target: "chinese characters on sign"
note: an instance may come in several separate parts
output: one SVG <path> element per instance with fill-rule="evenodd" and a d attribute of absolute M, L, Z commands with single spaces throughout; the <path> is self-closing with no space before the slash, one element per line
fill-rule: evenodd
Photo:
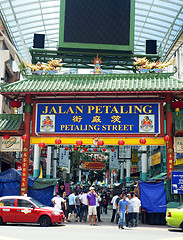
<path fill-rule="evenodd" d="M 28 155 L 27 148 L 24 148 L 23 151 L 22 167 L 22 171 L 21 186 L 21 190 L 22 194 L 24 192 L 26 192 L 26 179 L 27 167 L 28 161 L 27 163 L 28 159 L 27 157 Z"/>
<path fill-rule="evenodd" d="M 171 178 L 171 173 L 173 170 L 173 153 L 170 153 L 169 151 L 168 156 L 168 176 L 170 180 Z"/>
<path fill-rule="evenodd" d="M 160 103 L 126 103 L 104 104 L 63 104 L 55 103 L 53 104 L 49 103 L 45 104 L 39 103 L 36 106 L 37 121 L 36 124 L 36 132 L 48 134 L 49 133 L 108 133 L 139 134 L 140 133 L 151 134 L 160 133 Z"/>

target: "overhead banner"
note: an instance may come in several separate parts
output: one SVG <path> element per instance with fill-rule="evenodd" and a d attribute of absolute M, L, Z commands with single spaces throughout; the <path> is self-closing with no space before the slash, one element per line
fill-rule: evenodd
<path fill-rule="evenodd" d="M 78 133 L 105 134 L 160 134 L 160 103 L 128 103 L 102 104 L 79 104 L 41 103 L 37 103 L 36 106 L 36 133 L 47 134 L 59 133 L 61 134 L 65 133 L 74 134 Z"/>
<path fill-rule="evenodd" d="M 13 136 L 15 137 L 11 137 L 7 140 L 5 140 L 2 136 L 1 139 L 1 145 L 0 149 L 1 149 L 0 151 L 3 152 L 18 152 L 22 151 L 22 142 L 21 137 Z"/>
<path fill-rule="evenodd" d="M 104 163 L 100 162 L 96 162 L 84 161 L 80 161 L 79 163 L 79 167 L 80 169 L 91 170 L 100 170 L 104 169 L 105 166 Z"/>

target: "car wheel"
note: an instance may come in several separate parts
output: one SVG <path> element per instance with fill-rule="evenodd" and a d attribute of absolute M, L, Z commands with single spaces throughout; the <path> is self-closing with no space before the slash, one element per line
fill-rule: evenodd
<path fill-rule="evenodd" d="M 4 224 L 3 223 L 3 220 L 1 216 L 0 218 L 0 225 Z"/>
<path fill-rule="evenodd" d="M 45 227 L 50 226 L 51 225 L 51 221 L 50 217 L 46 216 L 41 216 L 39 220 L 40 226 Z"/>
<path fill-rule="evenodd" d="M 182 229 L 183 232 L 183 222 L 182 222 L 179 227 Z"/>

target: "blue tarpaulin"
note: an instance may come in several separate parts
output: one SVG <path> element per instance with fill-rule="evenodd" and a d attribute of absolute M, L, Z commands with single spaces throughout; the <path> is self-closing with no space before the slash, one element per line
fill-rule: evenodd
<path fill-rule="evenodd" d="M 15 169 L 10 169 L 1 173 L 0 174 L 0 197 L 5 196 L 18 196 L 20 195 L 21 181 L 21 172 Z M 28 178 L 28 196 L 29 196 L 35 199 L 43 204 L 47 206 L 52 206 L 51 199 L 53 198 L 53 194 L 54 186 L 50 186 L 42 189 L 33 189 L 34 181 L 37 179 L 30 176 Z"/>
<path fill-rule="evenodd" d="M 53 197 L 54 186 L 52 186 L 42 189 L 28 189 L 28 196 L 30 196 L 43 204 L 47 206 L 53 206 L 51 200 Z"/>
<path fill-rule="evenodd" d="M 143 209 L 149 213 L 161 213 L 166 212 L 166 193 L 163 182 L 159 183 L 143 182 L 139 182 L 140 197 L 142 208 Z"/>

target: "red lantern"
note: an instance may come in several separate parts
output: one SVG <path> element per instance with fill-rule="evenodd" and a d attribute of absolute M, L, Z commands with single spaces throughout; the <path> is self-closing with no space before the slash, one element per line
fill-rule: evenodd
<path fill-rule="evenodd" d="M 70 149 L 67 147 L 65 147 L 65 150 L 68 151 Z"/>
<path fill-rule="evenodd" d="M 113 152 L 116 150 L 113 148 L 110 150 Z"/>
<path fill-rule="evenodd" d="M 10 106 L 13 108 L 20 108 L 21 106 L 21 102 L 16 99 L 10 102 Z"/>
<path fill-rule="evenodd" d="M 88 152 L 88 149 L 86 149 L 86 152 Z"/>
<path fill-rule="evenodd" d="M 92 149 L 96 152 L 97 152 L 97 148 Z"/>
<path fill-rule="evenodd" d="M 81 140 L 77 140 L 76 142 L 77 146 L 81 146 L 83 143 Z"/>
<path fill-rule="evenodd" d="M 144 138 L 142 138 L 139 140 L 140 144 L 145 144 L 146 143 L 146 139 Z"/>
<path fill-rule="evenodd" d="M 165 142 L 171 141 L 170 140 L 170 136 L 168 135 L 167 134 L 164 138 Z"/>
<path fill-rule="evenodd" d="M 21 136 L 23 137 L 21 137 L 23 141 L 25 141 L 29 138 L 28 137 L 25 133 L 24 135 Z"/>
<path fill-rule="evenodd" d="M 11 137 L 9 135 L 4 135 L 3 137 L 6 141 Z"/>
<path fill-rule="evenodd" d="M 85 153 L 85 150 L 83 150 L 82 153 Z"/>
<path fill-rule="evenodd" d="M 125 143 L 125 141 L 123 140 L 119 140 L 118 143 L 118 145 L 123 146 Z"/>
<path fill-rule="evenodd" d="M 104 148 L 103 151 L 104 152 L 107 150 Z"/>
<path fill-rule="evenodd" d="M 38 145 L 41 149 L 45 147 L 45 143 L 43 141 L 38 144 Z"/>
<path fill-rule="evenodd" d="M 75 151 L 77 151 L 79 149 L 75 147 L 74 150 Z"/>
<path fill-rule="evenodd" d="M 87 150 L 86 146 L 85 148 L 83 148 L 84 151 L 88 151 Z"/>
<path fill-rule="evenodd" d="M 104 145 L 104 141 L 100 140 L 97 142 L 97 145 L 101 147 L 102 146 Z"/>
<path fill-rule="evenodd" d="M 174 101 L 171 105 L 172 108 L 174 109 L 178 108 L 182 108 L 183 106 L 183 102 L 181 101 Z"/>
<path fill-rule="evenodd" d="M 62 141 L 61 142 L 61 138 L 60 140 L 59 138 L 55 140 L 55 144 L 60 145 Z"/>

